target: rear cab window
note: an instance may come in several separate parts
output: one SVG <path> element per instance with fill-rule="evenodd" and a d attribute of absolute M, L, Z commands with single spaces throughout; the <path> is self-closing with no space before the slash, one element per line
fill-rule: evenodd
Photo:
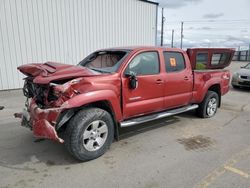
<path fill-rule="evenodd" d="M 182 53 L 178 52 L 170 52 L 164 51 L 163 53 L 165 61 L 165 68 L 167 73 L 176 72 L 178 72 L 183 70 L 187 67 L 185 65 L 185 61 Z"/>

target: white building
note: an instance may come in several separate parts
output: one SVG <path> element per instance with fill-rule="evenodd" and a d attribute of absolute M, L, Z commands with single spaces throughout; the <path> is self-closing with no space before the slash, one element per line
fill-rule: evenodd
<path fill-rule="evenodd" d="M 157 3 L 144 0 L 0 0 L 0 90 L 21 88 L 23 84 L 23 75 L 17 71 L 17 67 L 23 64 L 37 62 L 54 61 L 72 64 L 76 64 L 88 54 L 93 51 L 102 48 L 120 46 L 143 45 L 156 45 L 157 19 Z"/>

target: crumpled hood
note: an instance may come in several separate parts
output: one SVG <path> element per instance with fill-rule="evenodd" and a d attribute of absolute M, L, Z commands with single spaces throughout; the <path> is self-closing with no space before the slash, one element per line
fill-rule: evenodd
<path fill-rule="evenodd" d="M 42 64 L 40 63 L 35 63 L 23 65 L 16 68 L 24 74 L 28 76 L 34 77 L 33 83 L 43 84 L 47 84 L 52 81 L 70 79 L 89 76 L 100 75 L 100 73 L 91 70 L 85 67 L 78 66 L 65 64 L 52 62 L 47 62 Z"/>

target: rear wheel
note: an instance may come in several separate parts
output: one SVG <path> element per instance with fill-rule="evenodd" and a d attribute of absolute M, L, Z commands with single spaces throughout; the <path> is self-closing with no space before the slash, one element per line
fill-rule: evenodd
<path fill-rule="evenodd" d="M 216 114 L 219 102 L 219 98 L 217 93 L 213 91 L 208 91 L 203 101 L 199 104 L 199 108 L 197 110 L 197 115 L 202 118 L 208 118 L 212 117 Z"/>
<path fill-rule="evenodd" d="M 113 140 L 114 136 L 114 125 L 113 120 L 111 116 L 107 111 L 97 108 L 87 108 L 78 112 L 70 121 L 66 129 L 65 142 L 66 147 L 71 154 L 76 158 L 83 161 L 91 160 L 103 155 L 110 146 Z"/>

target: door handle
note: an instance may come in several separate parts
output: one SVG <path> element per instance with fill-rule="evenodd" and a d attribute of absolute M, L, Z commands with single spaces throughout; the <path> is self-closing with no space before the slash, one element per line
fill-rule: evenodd
<path fill-rule="evenodd" d="M 189 80 L 188 76 L 186 76 L 185 75 L 184 80 Z"/>
<path fill-rule="evenodd" d="M 163 84 L 164 83 L 163 80 L 159 79 L 157 79 L 156 82 L 156 84 Z"/>

